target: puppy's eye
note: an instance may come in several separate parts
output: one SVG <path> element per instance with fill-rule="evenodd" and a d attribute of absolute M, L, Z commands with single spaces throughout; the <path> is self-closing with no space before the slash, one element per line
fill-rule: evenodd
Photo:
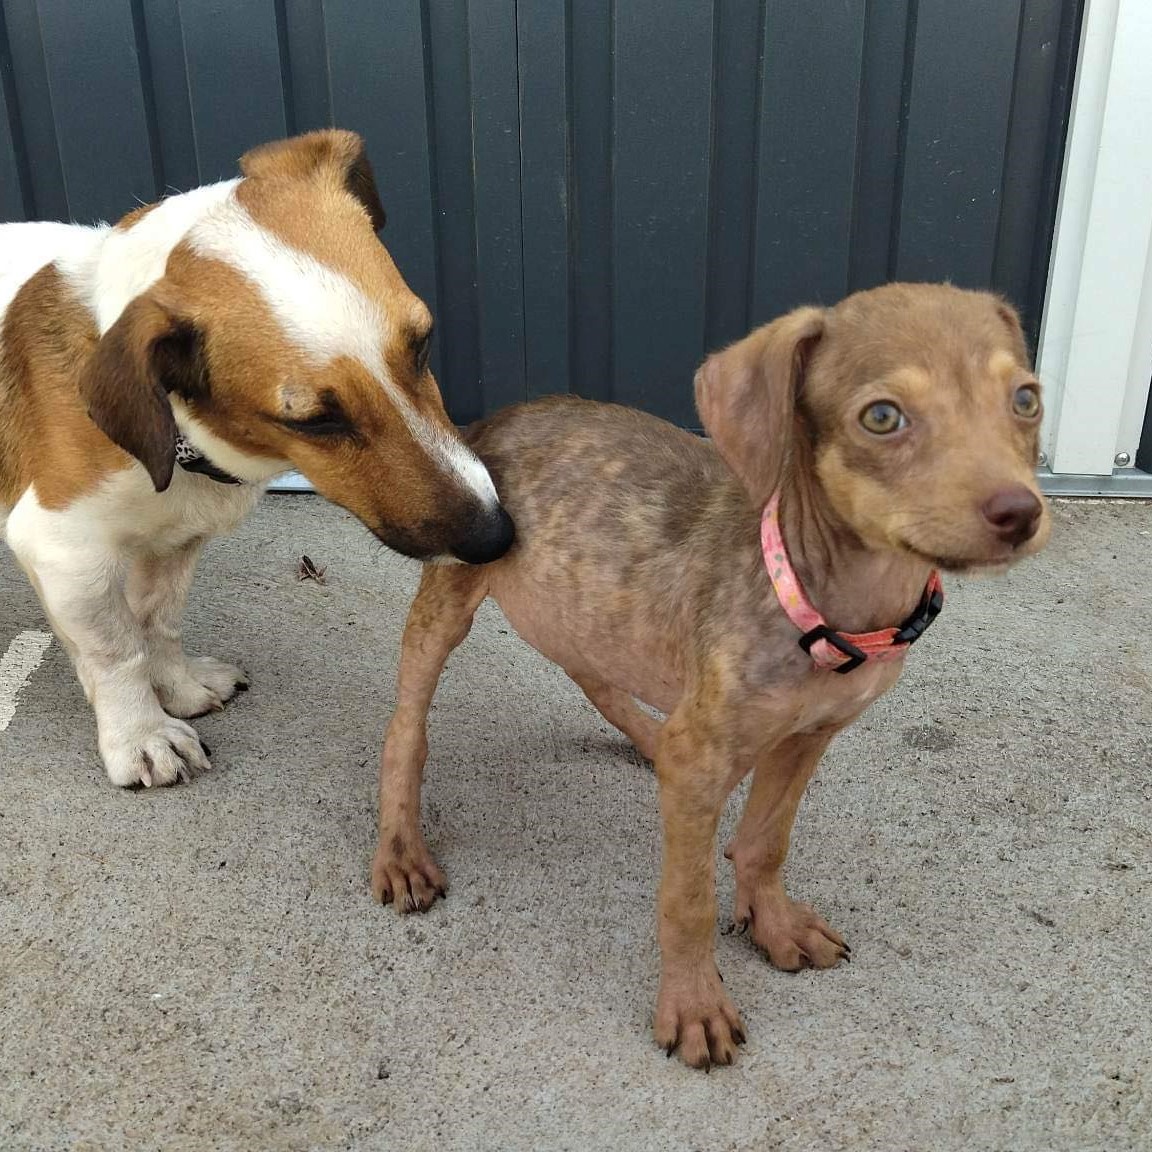
<path fill-rule="evenodd" d="M 1040 413 L 1041 403 L 1038 389 L 1033 385 L 1025 385 L 1015 390 L 1013 398 L 1013 409 L 1017 416 L 1027 419 L 1033 419 Z"/>
<path fill-rule="evenodd" d="M 868 431 L 876 435 L 888 435 L 900 430 L 907 426 L 908 422 L 904 414 L 895 404 L 885 401 L 872 404 L 860 415 L 860 423 Z"/>
<path fill-rule="evenodd" d="M 426 371 L 428 364 L 430 352 L 431 334 L 429 333 L 417 341 L 413 348 L 415 366 L 417 373 L 421 375 Z"/>

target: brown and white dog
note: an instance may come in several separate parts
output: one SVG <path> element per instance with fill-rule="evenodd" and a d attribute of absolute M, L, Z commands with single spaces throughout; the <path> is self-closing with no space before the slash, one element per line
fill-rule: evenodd
<path fill-rule="evenodd" d="M 385 219 L 361 139 L 335 129 L 264 145 L 241 158 L 241 178 L 201 188 L 134 211 L 114 227 L 35 223 L 0 226 L 0 531 L 32 582 L 96 713 L 101 755 L 113 784 L 167 784 L 209 764 L 205 751 L 186 719 L 218 708 L 246 683 L 242 671 L 219 661 L 185 656 L 179 632 L 184 601 L 203 541 L 235 526 L 252 507 L 269 479 L 294 466 L 325 496 L 351 511 L 386 545 L 422 559 L 450 556 L 469 561 L 495 560 L 512 542 L 512 527 L 486 471 L 449 422 L 427 361 L 432 315 L 407 285 L 375 233 Z"/>

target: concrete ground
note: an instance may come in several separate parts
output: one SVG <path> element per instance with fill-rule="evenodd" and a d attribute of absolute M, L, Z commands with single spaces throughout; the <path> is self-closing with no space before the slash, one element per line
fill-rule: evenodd
<path fill-rule="evenodd" d="M 789 976 L 771 969 L 743 937 L 726 934 L 733 875 L 721 861 L 718 961 L 750 1033 L 738 1065 L 703 1076 L 663 1057 L 648 1033 L 657 977 L 653 906 L 659 856 L 654 776 L 560 673 L 519 642 L 489 605 L 447 671 L 434 713 L 426 794 L 428 838 L 453 882 L 449 898 L 424 917 L 399 918 L 368 898 L 378 740 L 392 703 L 396 644 L 418 569 L 378 549 L 350 518 L 312 497 L 270 497 L 237 536 L 210 547 L 189 610 L 189 647 L 243 663 L 253 690 L 199 725 L 217 770 L 175 790 L 121 793 L 103 779 L 90 715 L 63 653 L 54 642 L 21 691 L 0 744 L 0 1149 L 609 1149 L 762 1150 L 1120 1150 L 1152 1147 L 1152 506 L 1061 504 L 1047 554 L 999 581 L 949 580 L 949 605 L 894 691 L 834 744 L 800 812 L 789 869 L 792 892 L 814 903 L 854 946 L 851 967 Z M 0 657 L 19 633 L 44 628 L 34 597 L 7 554 L 0 554 Z M 327 568 L 327 584 L 296 581 L 301 553 Z"/>

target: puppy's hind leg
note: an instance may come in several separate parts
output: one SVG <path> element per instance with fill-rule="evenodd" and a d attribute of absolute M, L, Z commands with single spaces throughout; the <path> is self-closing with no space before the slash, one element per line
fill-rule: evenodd
<path fill-rule="evenodd" d="M 372 894 L 382 903 L 393 902 L 399 912 L 424 910 L 446 891 L 446 879 L 427 848 L 420 828 L 420 795 L 427 750 L 426 717 L 447 657 L 469 632 L 476 610 L 487 594 L 487 575 L 482 567 L 428 565 L 425 570 L 405 628 L 398 671 L 396 708 L 386 733 L 380 761 L 378 843 L 372 870 Z"/>
<path fill-rule="evenodd" d="M 622 732 L 633 744 L 643 757 L 650 761 L 655 760 L 657 742 L 662 723 L 642 710 L 631 696 L 594 675 L 566 669 L 567 674 L 581 689 L 587 698 L 608 722 Z"/>
<path fill-rule="evenodd" d="M 789 845 L 791 831 L 802 795 L 831 737 L 829 733 L 792 736 L 766 753 L 756 768 L 746 805 L 735 836 L 724 854 L 735 863 L 736 879 L 735 921 L 742 930 L 751 925 L 751 936 L 775 966 L 789 972 L 808 967 L 828 968 L 850 958 L 850 949 L 843 939 L 811 906 L 793 900 L 785 893 L 782 871 Z"/>

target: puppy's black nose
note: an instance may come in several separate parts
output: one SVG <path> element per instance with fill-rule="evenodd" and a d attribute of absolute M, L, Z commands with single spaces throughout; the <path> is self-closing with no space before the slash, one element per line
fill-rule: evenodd
<path fill-rule="evenodd" d="M 468 534 L 453 550 L 453 554 L 461 561 L 471 564 L 484 564 L 497 560 L 507 552 L 515 539 L 515 528 L 511 518 L 500 504 L 493 509 L 486 509 L 476 520 Z"/>
<path fill-rule="evenodd" d="M 1001 540 L 1014 546 L 1019 546 L 1031 538 L 1037 530 L 1042 510 L 1040 502 L 1034 493 L 1021 484 L 996 491 L 984 504 L 981 509 L 983 515 Z"/>

